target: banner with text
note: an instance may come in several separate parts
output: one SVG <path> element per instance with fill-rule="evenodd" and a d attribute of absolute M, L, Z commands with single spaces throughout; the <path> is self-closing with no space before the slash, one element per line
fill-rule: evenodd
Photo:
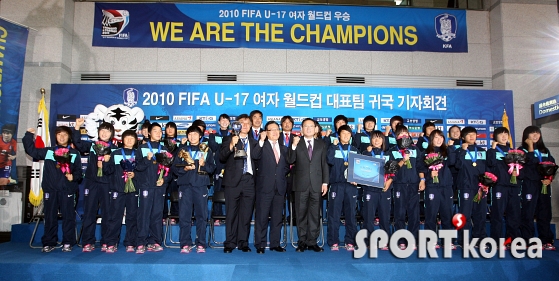
<path fill-rule="evenodd" d="M 15 161 L 17 149 L 17 130 L 19 114 L 23 74 L 28 33 L 28 29 L 1 19 L 0 20 L 0 125 L 2 132 L 2 142 L 0 142 L 0 186 L 11 184 L 17 184 L 17 180 L 16 165 Z"/>
<path fill-rule="evenodd" d="M 125 129 L 139 129 L 138 124 L 145 119 L 164 124 L 170 121 L 176 122 L 180 135 L 185 135 L 186 130 L 194 120 L 201 119 L 207 123 L 207 134 L 217 129 L 217 119 L 220 114 L 226 113 L 234 118 L 240 114 L 257 109 L 263 112 L 264 125 L 269 120 L 279 121 L 283 115 L 291 115 L 295 120 L 295 130 L 300 131 L 300 122 L 307 117 L 315 118 L 325 130 L 333 128 L 333 120 L 336 115 L 342 114 L 349 118 L 349 125 L 355 130 L 366 115 L 374 115 L 377 119 L 377 129 L 383 130 L 389 123 L 390 116 L 398 115 L 402 116 L 413 138 L 419 137 L 424 122 L 431 121 L 446 134 L 452 125 L 475 127 L 478 131 L 478 144 L 482 146 L 490 146 L 493 128 L 500 127 L 504 104 L 509 116 L 511 135 L 514 136 L 514 119 L 512 91 L 498 90 L 466 90 L 356 87 L 254 85 L 155 85 L 107 84 L 103 85 L 83 84 L 52 84 L 51 112 L 52 126 L 61 125 L 75 126 L 75 119 L 81 117 L 86 118 L 85 128 L 90 136 L 100 120 L 112 122 L 121 135 Z M 88 127 L 88 120 L 92 120 L 92 127 Z"/>
<path fill-rule="evenodd" d="M 216 4 L 189 4 L 151 3 L 147 4 L 113 3 L 95 3 L 93 46 L 122 47 L 179 48 L 238 48 L 340 50 L 383 51 L 468 52 L 466 14 L 465 10 L 376 7 L 319 5 L 251 4 L 246 3 Z"/>

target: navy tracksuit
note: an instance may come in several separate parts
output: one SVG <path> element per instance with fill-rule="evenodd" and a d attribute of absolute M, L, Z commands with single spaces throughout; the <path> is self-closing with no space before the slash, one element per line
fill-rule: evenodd
<path fill-rule="evenodd" d="M 58 211 L 60 210 L 63 218 L 62 229 L 63 233 L 62 240 L 62 244 L 68 244 L 72 246 L 76 244 L 75 227 L 76 223 L 75 208 L 75 195 L 78 189 L 79 182 L 82 178 L 81 157 L 77 150 L 70 148 L 71 160 L 69 167 L 74 180 L 70 182 L 57 166 L 57 162 L 54 158 L 54 153 L 60 146 L 37 149 L 33 139 L 33 134 L 26 132 L 22 142 L 26 153 L 36 160 L 44 160 L 43 177 L 42 183 L 44 208 L 43 210 L 45 223 L 44 228 L 44 234 L 42 238 L 42 242 L 43 246 L 56 246 L 58 239 Z"/>
<path fill-rule="evenodd" d="M 424 137 L 419 137 L 416 144 L 417 149 L 421 152 L 423 152 L 427 149 L 429 141 L 429 137 L 427 136 L 422 136 Z"/>
<path fill-rule="evenodd" d="M 126 182 L 124 176 L 124 171 L 120 163 L 126 156 L 127 161 L 135 157 L 135 150 L 122 148 L 112 152 L 110 161 L 103 167 L 103 172 L 110 176 L 111 181 L 110 188 L 111 202 L 109 208 L 109 212 L 110 218 L 107 231 L 107 236 L 106 241 L 108 246 L 118 246 L 120 235 L 123 215 L 126 208 L 125 226 L 126 224 L 126 233 L 124 241 L 124 246 L 132 246 L 136 247 L 137 237 L 138 188 L 138 184 L 136 178 L 136 172 L 134 178 L 128 180 L 133 182 L 136 188 L 136 192 L 124 192 Z"/>
<path fill-rule="evenodd" d="M 393 147 L 395 147 L 397 143 L 396 138 L 396 137 L 393 131 L 391 129 L 388 136 L 385 136 L 385 143 L 387 146 L 390 151 Z"/>
<path fill-rule="evenodd" d="M 392 194 L 392 186 L 386 191 L 384 193 L 382 188 L 367 186 L 362 186 L 363 192 L 363 208 L 362 213 L 364 221 L 364 226 L 368 232 L 368 237 L 374 230 L 374 221 L 376 217 L 375 214 L 378 211 L 380 229 L 384 230 L 390 236 L 390 214 Z M 372 156 L 378 158 L 384 158 L 386 163 L 390 158 L 389 152 L 382 152 L 382 150 L 378 148 L 373 148 L 372 152 L 364 151 L 362 155 Z"/>
<path fill-rule="evenodd" d="M 459 171 L 457 181 L 457 185 L 459 190 L 460 202 L 460 206 L 459 210 L 466 218 L 466 223 L 463 229 L 459 231 L 459 236 L 458 243 L 462 245 L 463 241 L 463 230 L 466 229 L 470 230 L 473 223 L 473 228 L 471 234 L 472 238 L 480 238 L 480 240 L 486 237 L 487 198 L 481 198 L 479 203 L 473 202 L 475 195 L 478 193 L 479 185 L 478 175 L 486 173 L 486 165 L 487 153 L 484 148 L 474 145 L 468 145 L 467 151 L 461 148 L 456 150 L 456 162 L 455 166 Z M 476 166 L 473 166 L 474 158 Z"/>
<path fill-rule="evenodd" d="M 356 246 L 355 237 L 357 233 L 356 214 L 357 193 L 358 193 L 357 187 L 349 183 L 345 175 L 348 166 L 344 165 L 345 159 L 349 158 L 349 153 L 358 153 L 356 148 L 348 144 L 342 145 L 341 144 L 328 146 L 327 162 L 330 167 L 330 187 L 328 207 L 328 222 L 327 241 L 329 245 L 339 244 L 339 235 L 340 219 L 342 212 L 342 208 L 345 218 L 345 223 L 346 231 L 344 241 L 346 245 L 351 244 Z M 343 150 L 340 149 L 340 145 Z M 348 147 L 350 151 L 348 152 Z"/>
<path fill-rule="evenodd" d="M 489 149 L 487 152 L 487 162 L 488 170 L 498 177 L 497 183 L 492 189 L 491 196 L 491 237 L 497 242 L 499 238 L 508 237 L 514 239 L 521 236 L 519 230 L 520 224 L 520 188 L 521 178 L 517 176 L 517 185 L 510 182 L 512 175 L 508 173 L 509 168 L 504 159 L 509 150 L 508 146 L 497 145 L 496 149 Z M 506 212 L 506 232 L 504 236 L 502 230 L 503 226 L 503 220 Z M 524 173 L 520 172 L 521 176 Z"/>
<path fill-rule="evenodd" d="M 192 246 L 191 229 L 191 219 L 194 210 L 196 225 L 196 246 L 201 246 L 206 248 L 206 232 L 208 213 L 208 187 L 210 183 L 210 176 L 214 171 L 216 166 L 214 162 L 213 152 L 210 149 L 206 154 L 200 152 L 198 146 L 185 145 L 179 148 L 190 154 L 192 159 L 195 160 L 195 170 L 184 171 L 184 167 L 176 167 L 176 164 L 184 164 L 183 158 L 175 157 L 172 170 L 177 177 L 177 182 L 179 189 L 179 224 L 180 230 L 179 239 L 181 248 L 185 246 Z M 199 166 L 199 159 L 204 156 L 205 162 L 204 166 Z M 204 175 L 197 174 L 199 169 L 208 173 Z"/>
<path fill-rule="evenodd" d="M 522 180 L 522 199 L 521 222 L 520 228 L 522 237 L 528 242 L 530 238 L 534 237 L 535 233 L 534 224 L 534 216 L 536 217 L 538 233 L 543 245 L 549 242 L 553 244 L 555 240 L 550 228 L 550 224 L 552 216 L 551 209 L 551 186 L 547 186 L 548 194 L 541 194 L 543 176 L 538 175 L 537 168 L 538 163 L 548 161 L 556 163 L 554 159 L 549 152 L 543 153 L 537 150 L 530 152 L 523 149 L 526 154 L 526 163 L 520 173 Z"/>
<path fill-rule="evenodd" d="M 352 145 L 356 147 L 361 154 L 365 154 L 367 152 L 367 148 L 372 145 L 371 144 L 371 139 L 370 134 L 372 134 L 372 132 L 368 132 L 364 130 L 360 133 L 356 133 L 354 138 L 353 139 L 353 143 Z"/>
<path fill-rule="evenodd" d="M 163 212 L 163 219 L 167 219 L 169 215 L 174 216 L 178 216 L 179 212 L 179 204 L 178 202 L 174 202 L 171 200 L 169 206 L 167 203 L 167 199 L 170 199 L 173 192 L 178 192 L 178 186 L 176 182 L 176 176 L 172 175 L 172 179 L 171 177 L 168 182 L 165 183 L 165 190 L 166 200 L 164 201 Z M 175 149 L 172 153 L 175 158 L 179 151 L 178 146 L 180 145 L 180 141 L 175 138 L 174 138 L 177 142 Z"/>
<path fill-rule="evenodd" d="M 418 241 L 419 222 L 420 218 L 419 213 L 419 182 L 420 180 L 417 168 L 418 155 L 418 151 L 414 145 L 408 148 L 410 155 L 409 160 L 412 166 L 409 170 L 405 164 L 399 169 L 393 181 L 393 188 L 395 231 L 402 229 L 406 229 L 406 212 L 408 220 L 407 223 L 407 228 L 415 237 L 416 241 Z M 390 160 L 401 161 L 403 157 L 398 146 L 394 145 L 389 151 Z M 404 240 L 400 240 L 399 244 L 405 244 Z"/>
<path fill-rule="evenodd" d="M 454 164 L 455 160 L 454 148 L 449 147 L 447 150 L 447 158 L 442 162 L 443 166 L 438 172 L 438 183 L 434 183 L 431 171 L 432 172 L 424 161 L 428 152 L 422 153 L 418 163 L 419 171 L 424 173 L 426 185 L 424 194 L 425 214 L 425 229 L 436 231 L 437 223 L 436 221 L 438 213 L 440 216 L 442 229 L 453 229 L 452 220 L 453 190 L 452 186 L 453 182 L 453 178 L 450 169 L 450 165 Z M 435 152 L 440 153 L 440 147 L 434 147 Z"/>
<path fill-rule="evenodd" d="M 100 177 L 97 176 L 98 169 L 97 165 L 98 157 L 92 147 L 95 142 L 85 141 L 81 141 L 81 134 L 72 127 L 73 133 L 72 138 L 77 150 L 83 153 L 89 153 L 88 159 L 88 163 L 85 174 L 84 205 L 84 213 L 82 219 L 82 245 L 95 244 L 96 239 L 95 236 L 97 215 L 100 209 L 102 219 L 101 226 L 101 244 L 107 244 L 106 238 L 107 234 L 108 224 L 110 220 L 109 210 L 110 202 L 109 185 L 110 181 L 109 176 L 104 174 Z M 108 142 L 112 150 L 118 148 L 113 143 Z M 103 161 L 103 166 L 107 163 Z"/>
<path fill-rule="evenodd" d="M 210 147 L 214 154 L 214 159 L 216 167 L 214 172 L 212 176 L 214 176 L 213 187 L 213 192 L 221 191 L 223 190 L 222 183 L 223 179 L 222 172 L 225 168 L 225 163 L 219 162 L 219 153 L 224 136 L 225 137 L 230 135 L 230 131 L 218 129 L 220 130 L 215 133 L 210 134 L 208 143 Z M 220 216 L 224 214 L 223 209 L 223 203 L 216 203 L 212 205 L 212 215 Z"/>
<path fill-rule="evenodd" d="M 159 152 L 163 153 L 167 151 L 163 145 L 159 142 L 153 142 L 151 141 L 141 145 L 136 151 L 136 182 L 136 189 L 139 193 L 138 226 L 138 234 L 136 246 L 144 246 L 148 244 L 162 244 L 162 226 L 163 208 L 165 197 L 165 183 L 161 186 L 157 186 L 157 181 L 159 177 L 159 164 L 155 163 L 155 154 Z M 164 181 L 168 182 L 171 177 L 170 169 L 167 175 L 163 177 Z M 151 160 L 146 159 L 149 152 L 154 154 Z"/>

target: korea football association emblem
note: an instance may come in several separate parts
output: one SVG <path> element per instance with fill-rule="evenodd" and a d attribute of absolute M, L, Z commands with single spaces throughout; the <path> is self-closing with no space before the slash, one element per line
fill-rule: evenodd
<path fill-rule="evenodd" d="M 123 91 L 123 99 L 124 105 L 129 106 L 127 107 L 132 107 L 137 104 L 139 96 L 139 92 L 137 89 L 133 88 L 128 88 Z"/>
<path fill-rule="evenodd" d="M 437 37 L 445 42 L 449 42 L 456 37 L 457 29 L 457 20 L 455 16 L 446 13 L 438 15 L 435 19 L 435 26 Z"/>

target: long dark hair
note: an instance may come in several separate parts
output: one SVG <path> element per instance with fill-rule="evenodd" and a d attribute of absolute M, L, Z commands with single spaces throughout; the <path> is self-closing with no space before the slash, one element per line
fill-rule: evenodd
<path fill-rule="evenodd" d="M 176 138 L 177 136 L 177 127 L 176 123 L 172 122 L 167 122 L 165 126 L 165 134 L 164 138 Z M 169 135 L 166 130 L 168 128 L 174 128 L 175 131 L 173 136 L 169 136 Z"/>
<path fill-rule="evenodd" d="M 441 130 L 436 129 L 431 132 L 431 133 L 429 137 L 429 141 L 428 146 L 425 152 L 427 154 L 435 152 L 435 148 L 433 145 L 433 141 L 435 136 L 438 135 L 442 137 L 443 137 L 443 142 L 441 146 L 440 147 L 440 153 L 443 157 L 447 157 L 448 154 L 446 142 L 446 138 Z"/>
<path fill-rule="evenodd" d="M 528 150 L 528 146 L 526 142 L 525 141 L 529 136 L 529 134 L 534 133 L 539 133 L 540 137 L 537 143 L 534 144 L 534 149 L 538 149 L 540 153 L 545 153 L 549 152 L 545 145 L 543 140 L 543 136 L 539 127 L 535 126 L 529 126 L 524 129 L 522 139 L 522 148 Z"/>

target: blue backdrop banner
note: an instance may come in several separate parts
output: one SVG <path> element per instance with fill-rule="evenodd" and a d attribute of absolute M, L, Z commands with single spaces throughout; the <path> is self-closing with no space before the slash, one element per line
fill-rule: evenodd
<path fill-rule="evenodd" d="M 279 121 L 283 115 L 291 115 L 295 120 L 295 130 L 299 130 L 301 121 L 307 117 L 313 118 L 321 124 L 325 131 L 333 126 L 333 118 L 340 113 L 349 118 L 349 124 L 354 130 L 367 114 L 377 117 L 377 129 L 384 130 L 391 116 L 398 115 L 402 116 L 413 137 L 417 138 L 421 132 L 423 123 L 430 120 L 446 133 L 452 125 L 475 127 L 478 131 L 478 144 L 482 146 L 490 145 L 492 130 L 501 125 L 504 104 L 509 116 L 511 135 L 514 136 L 514 119 L 512 91 L 498 90 L 472 90 L 348 87 L 320 86 L 236 85 L 195 85 L 67 84 L 53 84 L 50 110 L 52 125 L 65 125 L 74 126 L 75 118 L 86 117 L 86 128 L 96 128 L 96 121 L 103 120 L 115 123 L 115 129 L 120 131 L 117 136 L 127 129 L 138 129 L 137 125 L 145 119 L 162 123 L 171 121 L 176 122 L 180 135 L 184 135 L 187 129 L 194 120 L 199 119 L 204 120 L 208 125 L 208 133 L 217 128 L 217 118 L 222 113 L 226 113 L 233 117 L 257 109 L 263 112 L 264 123 L 271 120 Z M 90 136 L 95 134 L 96 129 L 87 129 Z"/>
<path fill-rule="evenodd" d="M 17 145 L 16 138 L 20 104 L 21 92 L 28 32 L 27 28 L 0 19 L 0 126 L 2 129 L 2 142 L 0 142 L 0 185 L 11 184 L 17 183 L 15 157 L 17 149 Z"/>
<path fill-rule="evenodd" d="M 124 47 L 181 48 L 241 48 L 294 49 L 314 49 L 382 51 L 468 52 L 466 10 L 347 6 L 321 5 L 251 4 L 246 3 L 216 4 L 196 4 L 144 3 L 140 4 L 120 3 L 95 3 L 93 46 Z"/>

